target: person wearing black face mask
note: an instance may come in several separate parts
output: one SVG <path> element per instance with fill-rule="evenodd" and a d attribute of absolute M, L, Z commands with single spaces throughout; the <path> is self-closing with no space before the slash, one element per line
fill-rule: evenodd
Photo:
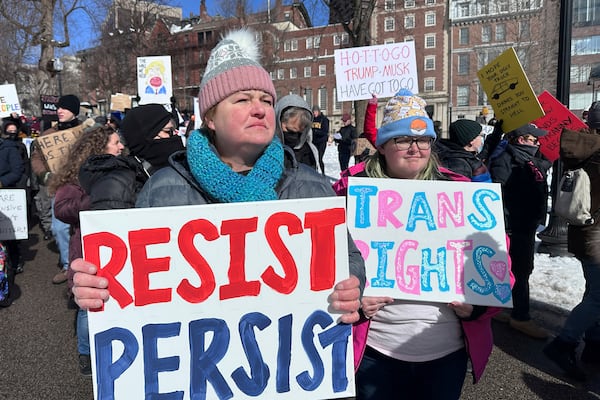
<path fill-rule="evenodd" d="M 116 156 L 108 154 L 96 155 L 89 158 L 82 166 L 79 173 L 79 179 L 81 186 L 90 197 L 90 210 L 97 210 L 132 208 L 135 204 L 138 192 L 149 177 L 160 169 L 169 166 L 169 157 L 174 153 L 185 148 L 180 136 L 174 134 L 174 125 L 172 114 L 159 104 L 148 104 L 136 107 L 127 112 L 121 124 L 121 134 L 129 152 L 129 156 Z"/>
<path fill-rule="evenodd" d="M 298 162 L 307 165 L 320 172 L 320 166 L 318 162 L 318 150 L 312 142 L 312 126 L 313 115 L 307 102 L 300 97 L 294 94 L 285 96 L 278 101 L 275 107 L 276 121 L 277 126 L 276 131 L 280 136 L 284 144 L 292 149 Z"/>

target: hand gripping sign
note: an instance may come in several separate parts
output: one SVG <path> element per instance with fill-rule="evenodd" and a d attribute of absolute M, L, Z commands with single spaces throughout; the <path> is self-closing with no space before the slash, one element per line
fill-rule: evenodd
<path fill-rule="evenodd" d="M 347 231 L 343 198 L 327 198 L 193 206 L 86 212 L 80 215 L 85 258 L 100 266 L 100 274 L 109 279 L 110 298 L 102 309 L 89 313 L 95 399 L 177 398 L 182 399 L 244 399 L 257 397 L 272 399 L 322 399 L 354 396 L 351 326 L 337 323 L 339 315 L 328 309 L 328 297 L 335 283 L 348 277 Z"/>

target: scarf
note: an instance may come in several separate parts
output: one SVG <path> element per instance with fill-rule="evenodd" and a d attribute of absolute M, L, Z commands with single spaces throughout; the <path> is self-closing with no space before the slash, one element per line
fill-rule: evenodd
<path fill-rule="evenodd" d="M 206 135 L 195 129 L 189 137 L 187 147 L 187 159 L 192 175 L 202 188 L 211 196 L 223 203 L 274 200 L 278 198 L 275 188 L 283 173 L 283 148 L 279 139 L 275 137 L 255 163 L 251 171 L 246 175 L 235 172 L 219 158 L 214 148 L 209 142 Z"/>

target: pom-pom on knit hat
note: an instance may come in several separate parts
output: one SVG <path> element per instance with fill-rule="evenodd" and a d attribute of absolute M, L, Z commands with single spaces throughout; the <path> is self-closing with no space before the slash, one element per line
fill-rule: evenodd
<path fill-rule="evenodd" d="M 57 108 L 62 108 L 71 111 L 76 118 L 80 111 L 80 101 L 78 97 L 74 95 L 65 95 L 60 97 L 57 104 Z"/>
<path fill-rule="evenodd" d="M 233 93 L 243 90 L 262 90 L 272 96 L 276 101 L 276 92 L 269 73 L 259 64 L 259 50 L 253 31 L 246 29 L 241 29 L 228 33 L 211 52 L 199 89 L 199 104 L 200 114 L 203 119 L 208 110 Z"/>
<path fill-rule="evenodd" d="M 459 119 L 449 124 L 449 137 L 451 141 L 463 147 L 467 145 L 482 133 L 482 125 L 474 120 L 463 119 Z"/>
<path fill-rule="evenodd" d="M 396 137 L 405 136 L 428 136 L 435 139 L 436 135 L 432 121 L 429 117 L 425 109 L 426 103 L 423 99 L 415 95 L 414 96 L 410 90 L 402 89 L 386 103 L 384 114 L 381 125 L 377 133 L 376 146 L 380 146 L 384 144 L 389 140 Z"/>

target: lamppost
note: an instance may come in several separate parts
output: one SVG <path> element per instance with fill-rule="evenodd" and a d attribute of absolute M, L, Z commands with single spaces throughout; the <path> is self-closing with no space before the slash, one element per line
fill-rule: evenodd
<path fill-rule="evenodd" d="M 54 58 L 52 61 L 53 65 L 53 69 L 54 71 L 57 75 L 59 96 L 62 96 L 62 79 L 61 72 L 63 71 L 64 67 L 63 63 L 62 62 L 59 58 Z"/>

